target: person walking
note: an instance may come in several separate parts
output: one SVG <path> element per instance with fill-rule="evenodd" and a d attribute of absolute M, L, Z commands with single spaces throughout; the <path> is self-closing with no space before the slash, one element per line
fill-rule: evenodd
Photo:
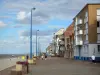
<path fill-rule="evenodd" d="M 94 54 L 91 56 L 92 62 L 96 64 L 95 59 L 95 55 Z"/>
<path fill-rule="evenodd" d="M 47 57 L 47 54 L 45 54 L 45 61 Z"/>
<path fill-rule="evenodd" d="M 44 56 L 42 55 L 41 57 L 43 61 L 44 57 Z"/>
<path fill-rule="evenodd" d="M 26 59 L 26 63 L 27 61 L 26 67 L 27 65 L 27 73 L 29 73 L 29 66 L 28 62 L 29 56 L 27 54 Z"/>

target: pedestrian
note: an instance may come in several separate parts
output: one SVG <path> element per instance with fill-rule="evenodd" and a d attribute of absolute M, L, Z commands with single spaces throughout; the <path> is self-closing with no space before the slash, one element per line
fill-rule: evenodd
<path fill-rule="evenodd" d="M 26 65 L 27 69 L 27 73 L 29 73 L 29 67 L 28 62 L 29 56 L 27 54 L 26 58 L 26 62 L 28 63 Z"/>
<path fill-rule="evenodd" d="M 43 61 L 44 57 L 44 56 L 42 55 L 41 57 Z"/>
<path fill-rule="evenodd" d="M 95 61 L 95 55 L 94 54 L 91 56 L 92 62 L 96 64 Z"/>
<path fill-rule="evenodd" d="M 45 61 L 47 57 L 47 56 L 45 53 Z"/>

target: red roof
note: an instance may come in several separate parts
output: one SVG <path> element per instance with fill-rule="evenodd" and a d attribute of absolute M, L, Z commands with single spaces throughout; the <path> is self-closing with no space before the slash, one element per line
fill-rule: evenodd
<path fill-rule="evenodd" d="M 72 23 L 66 30 L 64 33 L 65 38 L 67 36 L 68 36 L 72 35 L 74 32 L 74 23 Z"/>

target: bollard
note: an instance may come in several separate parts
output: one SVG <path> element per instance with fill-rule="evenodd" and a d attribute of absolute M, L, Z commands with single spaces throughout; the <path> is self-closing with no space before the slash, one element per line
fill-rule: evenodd
<path fill-rule="evenodd" d="M 16 71 L 22 71 L 22 64 L 16 64 Z"/>

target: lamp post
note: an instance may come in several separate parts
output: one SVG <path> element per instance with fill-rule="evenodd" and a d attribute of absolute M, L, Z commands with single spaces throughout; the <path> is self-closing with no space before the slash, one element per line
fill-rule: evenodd
<path fill-rule="evenodd" d="M 36 33 L 36 58 L 37 56 L 37 35 L 38 37 L 37 32 L 40 30 L 37 30 Z"/>
<path fill-rule="evenodd" d="M 56 39 L 55 36 L 56 37 L 54 32 L 54 54 L 56 55 L 56 46 L 55 39 Z"/>
<path fill-rule="evenodd" d="M 38 37 L 38 53 L 40 57 L 40 47 L 39 49 L 40 45 L 39 41 L 40 37 Z"/>
<path fill-rule="evenodd" d="M 31 20 L 30 33 L 30 59 L 32 59 L 32 10 L 35 10 L 37 8 L 32 8 L 31 11 Z"/>

